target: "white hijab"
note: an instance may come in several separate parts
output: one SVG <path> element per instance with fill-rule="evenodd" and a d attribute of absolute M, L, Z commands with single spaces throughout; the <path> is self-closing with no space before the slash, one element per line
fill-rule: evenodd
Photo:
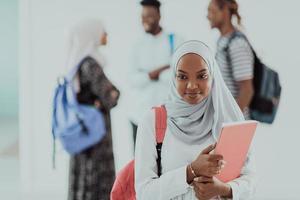
<path fill-rule="evenodd" d="M 217 142 L 223 122 L 243 121 L 244 119 L 243 115 L 240 109 L 232 95 L 226 86 L 212 52 L 207 45 L 199 41 L 192 40 L 184 43 L 178 47 L 173 56 L 171 65 L 172 69 L 171 86 L 166 106 L 168 117 L 168 126 L 172 134 L 173 134 L 182 141 L 189 144 L 199 144 L 212 134 Z M 207 98 L 197 104 L 192 105 L 184 101 L 177 91 L 176 86 L 176 77 L 177 65 L 181 57 L 189 53 L 193 53 L 202 57 L 206 63 L 212 79 L 210 92 Z"/>
<path fill-rule="evenodd" d="M 79 22 L 75 25 L 67 30 L 66 35 L 66 63 L 65 63 L 67 70 L 69 70 L 78 65 L 85 57 L 89 56 L 95 59 L 101 66 L 105 65 L 103 56 L 99 53 L 98 49 L 100 45 L 100 41 L 101 37 L 105 34 L 105 30 L 101 21 L 97 19 L 90 19 Z"/>

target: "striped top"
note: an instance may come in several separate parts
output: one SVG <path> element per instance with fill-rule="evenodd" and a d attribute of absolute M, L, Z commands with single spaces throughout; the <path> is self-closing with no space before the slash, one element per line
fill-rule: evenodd
<path fill-rule="evenodd" d="M 253 77 L 254 56 L 250 46 L 248 42 L 243 38 L 239 37 L 233 38 L 228 49 L 231 60 L 231 65 L 230 67 L 226 57 L 226 53 L 225 49 L 227 46 L 231 35 L 227 36 L 221 36 L 217 43 L 217 48 L 216 59 L 221 71 L 224 81 L 234 97 L 237 98 L 239 93 L 238 82 L 240 81 L 252 79 Z"/>

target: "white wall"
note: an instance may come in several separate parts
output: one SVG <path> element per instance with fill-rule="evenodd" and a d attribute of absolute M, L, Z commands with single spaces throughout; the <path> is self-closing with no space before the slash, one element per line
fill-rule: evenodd
<path fill-rule="evenodd" d="M 117 169 L 121 168 L 132 156 L 132 144 L 130 140 L 130 129 L 126 117 L 126 106 L 128 102 L 126 94 L 128 77 L 125 76 L 128 68 L 128 52 L 132 43 L 141 32 L 139 13 L 140 11 L 137 1 L 119 0 L 55 0 L 51 1 L 41 0 L 20 0 L 20 7 L 20 87 L 21 173 L 22 178 L 21 185 L 24 192 L 30 195 L 53 195 L 57 199 L 64 199 L 67 189 L 67 167 L 68 159 L 61 149 L 57 155 L 57 169 L 52 171 L 51 162 L 52 142 L 50 124 L 51 99 L 56 77 L 63 73 L 63 31 L 66 26 L 84 17 L 99 17 L 105 21 L 109 35 L 109 44 L 106 50 L 109 66 L 105 69 L 113 82 L 121 89 L 122 95 L 119 105 L 113 112 L 114 149 Z M 298 56 L 300 28 L 295 20 L 300 18 L 299 8 L 300 4 L 297 0 L 276 1 L 266 0 L 245 0 L 240 2 L 242 15 L 246 31 L 255 48 L 264 61 L 279 72 L 283 88 L 281 104 L 276 121 L 272 126 L 261 125 L 255 139 L 254 145 L 257 153 L 257 166 L 259 173 L 259 185 L 256 199 L 294 199 L 300 195 L 298 182 L 300 165 L 298 141 L 300 137 L 297 127 L 297 115 L 300 110 L 298 103 L 300 99 L 298 84 L 300 70 L 297 66 L 300 62 L 300 56 Z M 206 17 L 208 1 L 194 0 L 165 0 L 162 10 L 162 23 L 167 30 L 176 31 L 187 39 L 198 39 L 206 41 L 213 49 L 218 35 L 216 31 L 210 31 Z"/>

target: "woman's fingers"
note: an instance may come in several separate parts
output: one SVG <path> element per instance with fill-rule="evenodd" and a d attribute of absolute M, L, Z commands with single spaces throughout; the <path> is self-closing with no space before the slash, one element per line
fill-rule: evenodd
<path fill-rule="evenodd" d="M 220 160 L 219 159 L 218 164 L 222 170 L 225 166 L 226 162 L 225 160 Z"/>
<path fill-rule="evenodd" d="M 208 161 L 214 162 L 217 161 L 223 160 L 223 156 L 219 154 L 212 154 L 208 156 Z"/>
<path fill-rule="evenodd" d="M 216 143 L 211 145 L 210 145 L 203 150 L 202 150 L 201 154 L 209 154 L 213 149 L 214 151 L 214 149 L 216 145 Z"/>
<path fill-rule="evenodd" d="M 219 160 L 221 161 L 214 162 L 210 162 L 208 165 L 208 167 L 213 168 L 223 169 L 225 166 L 226 162 L 223 160 Z"/>
<path fill-rule="evenodd" d="M 195 182 L 200 183 L 209 183 L 213 182 L 213 178 L 212 177 L 198 176 L 200 177 L 195 177 L 194 180 Z"/>
<path fill-rule="evenodd" d="M 209 167 L 208 172 L 210 176 L 214 176 L 215 175 L 220 174 L 225 165 L 223 164 L 215 166 L 213 166 Z"/>
<path fill-rule="evenodd" d="M 95 100 L 94 104 L 96 108 L 99 108 L 97 109 L 101 108 L 101 104 L 99 100 Z"/>
<path fill-rule="evenodd" d="M 117 91 L 113 90 L 111 92 L 111 97 L 115 99 L 118 98 L 119 94 Z"/>

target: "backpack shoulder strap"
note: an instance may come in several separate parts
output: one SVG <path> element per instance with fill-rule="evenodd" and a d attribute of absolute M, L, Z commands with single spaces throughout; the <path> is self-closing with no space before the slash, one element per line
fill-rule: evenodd
<path fill-rule="evenodd" d="M 255 60 L 257 57 L 256 52 L 254 50 L 251 44 L 245 34 L 239 31 L 235 31 L 229 38 L 229 39 L 225 48 L 224 49 L 225 53 L 226 51 L 227 57 L 227 61 L 228 59 L 229 63 L 231 63 L 231 59 L 229 53 L 229 48 L 231 44 L 232 41 L 236 38 L 243 38 L 249 45 L 253 53 Z"/>
<path fill-rule="evenodd" d="M 84 58 L 75 66 L 66 74 L 65 79 L 66 81 L 71 82 L 72 80 L 76 75 L 81 66 L 86 60 L 87 57 Z"/>
<path fill-rule="evenodd" d="M 231 66 L 232 62 L 231 56 L 230 55 L 229 48 L 231 44 L 232 41 L 236 38 L 241 38 L 245 39 L 245 40 L 249 45 L 253 54 L 254 58 L 254 66 L 255 64 L 255 63 L 260 62 L 259 58 L 257 57 L 256 53 L 253 48 L 248 39 L 243 33 L 239 31 L 235 31 L 229 38 L 227 44 L 223 50 L 224 51 L 226 56 L 226 60 L 229 66 Z M 230 69 L 232 70 L 231 67 Z"/>
<path fill-rule="evenodd" d="M 165 134 L 167 123 L 167 114 L 166 109 L 164 105 L 163 105 L 159 107 L 154 107 L 155 113 L 155 125 L 156 139 L 156 143 L 158 144 L 163 142 Z"/>
<path fill-rule="evenodd" d="M 243 35 L 244 34 L 238 31 L 234 31 L 229 38 L 226 47 L 225 45 L 224 51 L 226 51 L 229 55 L 229 48 L 232 42 L 235 38 L 240 37 L 246 39 L 246 41 L 248 41 L 247 38 Z"/>
<path fill-rule="evenodd" d="M 167 125 L 167 114 L 166 109 L 164 105 L 163 105 L 159 107 L 154 107 L 155 113 L 155 128 L 156 140 L 157 146 L 156 144 L 157 156 L 157 168 L 158 170 L 157 173 L 159 177 L 161 174 L 161 151 L 162 145 L 164 138 Z"/>
<path fill-rule="evenodd" d="M 175 49 L 174 40 L 174 34 L 172 33 L 171 32 L 168 36 L 170 47 L 170 54 L 172 55 L 173 54 Z"/>

